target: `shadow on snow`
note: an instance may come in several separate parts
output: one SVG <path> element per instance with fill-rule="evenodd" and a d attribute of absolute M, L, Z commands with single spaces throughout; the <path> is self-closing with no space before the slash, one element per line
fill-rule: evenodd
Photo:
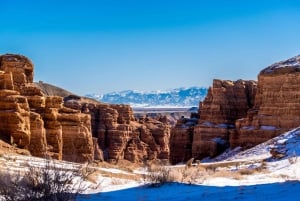
<path fill-rule="evenodd" d="M 88 195 L 84 198 L 78 199 L 82 201 L 114 201 L 112 200 L 121 201 L 157 201 L 168 200 L 185 201 L 194 200 L 217 201 L 215 200 L 224 201 L 229 201 L 233 200 L 237 201 L 241 200 L 246 201 L 271 201 L 294 200 L 300 197 L 300 182 L 296 181 L 288 181 L 290 182 L 268 184 L 247 186 L 237 186 L 217 187 L 209 186 L 191 185 L 176 183 L 169 183 L 157 188 L 153 188 L 144 186 L 117 191 Z"/>

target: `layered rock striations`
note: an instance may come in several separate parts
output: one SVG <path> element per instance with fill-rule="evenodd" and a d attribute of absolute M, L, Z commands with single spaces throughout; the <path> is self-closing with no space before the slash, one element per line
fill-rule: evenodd
<path fill-rule="evenodd" d="M 93 137 L 98 141 L 99 146 L 103 152 L 104 159 L 111 162 L 115 162 L 124 159 L 134 162 L 142 162 L 146 160 L 159 159 L 169 159 L 169 148 L 170 126 L 161 120 L 161 121 L 146 117 L 138 120 L 134 119 L 132 108 L 127 105 L 111 105 L 102 103 L 84 98 L 73 96 L 69 96 L 65 98 L 64 106 L 78 110 L 79 110 L 91 116 L 91 124 Z"/>
<path fill-rule="evenodd" d="M 139 163 L 146 160 L 159 159 L 169 160 L 173 163 L 186 161 L 191 158 L 200 159 L 207 156 L 215 156 L 228 147 L 250 147 L 270 139 L 285 131 L 300 126 L 300 55 L 288 60 L 276 63 L 261 71 L 258 77 L 258 82 L 241 80 L 235 81 L 214 80 L 204 101 L 199 104 L 199 116 L 195 116 L 189 119 L 185 118 L 179 119 L 175 127 L 171 128 L 166 117 L 151 118 L 147 116 L 136 119 L 133 114 L 132 108 L 126 105 L 113 105 L 101 103 L 91 99 L 80 97 L 59 88 L 55 89 L 48 84 L 45 88 L 43 83 L 33 84 L 33 63 L 25 57 L 18 55 L 7 54 L 0 56 L 0 140 L 2 144 L 10 144 L 5 147 L 28 150 L 33 156 L 49 157 L 71 161 L 82 162 L 97 160 L 106 160 L 112 162 L 125 159 L 130 161 Z"/>
<path fill-rule="evenodd" d="M 7 54 L 0 56 L 0 138 L 6 142 L 19 148 L 28 149 L 32 155 L 42 157 L 50 156 L 54 158 L 80 162 L 90 161 L 94 159 L 94 154 L 90 120 L 90 116 L 77 111 L 69 109 L 63 106 L 63 100 L 61 97 L 49 96 L 45 96 L 40 89 L 33 84 L 33 65 L 31 61 L 25 57 L 18 55 Z"/>
<path fill-rule="evenodd" d="M 247 112 L 254 105 L 254 97 L 256 93 L 256 81 L 248 81 L 240 80 L 236 81 L 214 80 L 213 82 L 213 86 L 209 88 L 207 96 L 203 102 L 201 102 L 199 108 L 201 108 L 199 111 L 200 118 L 198 124 L 195 126 L 194 131 L 192 147 L 192 157 L 200 159 L 207 156 L 214 156 L 222 152 L 225 148 L 229 146 L 230 133 L 234 132 L 235 128 L 235 122 L 236 120 L 246 116 Z"/>
<path fill-rule="evenodd" d="M 214 80 L 213 85 L 209 90 L 206 98 L 199 106 L 199 112 L 200 118 L 197 124 L 187 125 L 185 120 L 179 120 L 176 126 L 172 131 L 170 160 L 174 163 L 185 161 L 190 157 L 202 159 L 207 156 L 214 156 L 218 154 L 225 148 L 230 146 L 233 148 L 239 146 L 246 148 L 251 147 L 268 140 L 286 131 L 299 126 L 300 122 L 300 55 L 290 59 L 276 63 L 262 70 L 258 76 L 258 82 L 238 80 L 234 82 L 232 81 Z M 189 152 L 189 144 L 192 143 L 192 150 Z M 193 136 L 191 138 L 191 132 L 193 132 Z"/>
<path fill-rule="evenodd" d="M 254 107 L 250 110 L 245 118 L 237 121 L 236 124 L 237 129 L 235 134 L 231 135 L 231 146 L 242 146 L 247 147 L 255 145 L 270 139 L 292 128 L 300 126 L 300 55 L 287 60 L 276 63 L 262 70 L 258 76 L 258 83 L 257 94 L 255 98 L 255 102 Z"/>
<path fill-rule="evenodd" d="M 132 108 L 126 105 L 112 105 L 100 103 L 96 101 L 74 95 L 59 88 L 54 88 L 50 85 L 44 86 L 44 83 L 33 83 L 33 65 L 31 61 L 25 57 L 18 55 L 7 54 L 0 56 L 0 139 L 19 148 L 25 149 L 29 150 L 32 155 L 42 157 L 49 157 L 71 161 L 82 162 L 95 160 L 100 160 L 117 161 L 121 159 L 126 159 L 133 162 L 140 162 L 151 159 L 169 159 L 169 149 L 170 127 L 163 119 L 161 121 L 150 118 L 144 118 L 137 120 L 134 118 Z M 61 95 L 66 95 L 66 97 L 61 97 Z"/>
<path fill-rule="evenodd" d="M 173 129 L 172 127 L 170 142 L 170 161 L 173 165 L 174 164 L 187 161 L 192 158 L 192 149 L 194 130 L 195 124 L 196 126 L 198 122 L 198 118 L 194 116 L 195 117 L 191 116 L 191 118 L 186 118 L 182 117 L 182 118 L 178 120 L 176 125 Z"/>

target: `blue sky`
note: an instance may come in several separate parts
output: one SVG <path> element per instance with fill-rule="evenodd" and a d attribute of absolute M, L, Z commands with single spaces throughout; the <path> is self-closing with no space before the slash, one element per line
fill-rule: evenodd
<path fill-rule="evenodd" d="M 81 95 L 94 92 L 101 93 L 130 89 L 143 90 L 151 90 L 166 89 L 187 86 L 210 86 L 213 78 L 218 78 L 235 80 L 240 79 L 257 79 L 257 74 L 265 67 L 275 62 L 300 54 L 300 1 L 282 0 L 234 0 L 230 1 L 212 0 L 120 0 L 45 0 L 41 1 L 31 0 L 22 0 L 8 1 L 0 0 L 1 13 L 0 40 L 0 54 L 9 53 L 18 53 L 29 57 L 35 65 L 35 81 L 41 80 L 60 86 Z"/>

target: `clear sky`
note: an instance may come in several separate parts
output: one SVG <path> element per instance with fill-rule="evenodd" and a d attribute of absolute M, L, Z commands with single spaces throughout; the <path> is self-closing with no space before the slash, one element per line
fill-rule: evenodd
<path fill-rule="evenodd" d="M 94 92 L 101 93 L 131 89 L 148 91 L 153 90 L 174 88 L 186 86 L 210 86 L 213 78 L 218 78 L 235 80 L 240 79 L 257 79 L 257 75 L 261 69 L 275 62 L 300 54 L 300 0 L 282 0 L 25 0 L 16 0 L 12 1 L 0 0 L 0 54 L 9 53 L 18 53 L 29 57 L 35 65 L 35 82 L 40 80 L 60 86 L 81 95 Z"/>

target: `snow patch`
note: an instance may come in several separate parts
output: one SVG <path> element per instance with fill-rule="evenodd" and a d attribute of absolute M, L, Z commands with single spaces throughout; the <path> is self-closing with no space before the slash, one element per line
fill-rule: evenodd
<path fill-rule="evenodd" d="M 268 130 L 272 131 L 277 130 L 277 128 L 273 126 L 260 126 L 260 129 L 263 130 Z"/>

